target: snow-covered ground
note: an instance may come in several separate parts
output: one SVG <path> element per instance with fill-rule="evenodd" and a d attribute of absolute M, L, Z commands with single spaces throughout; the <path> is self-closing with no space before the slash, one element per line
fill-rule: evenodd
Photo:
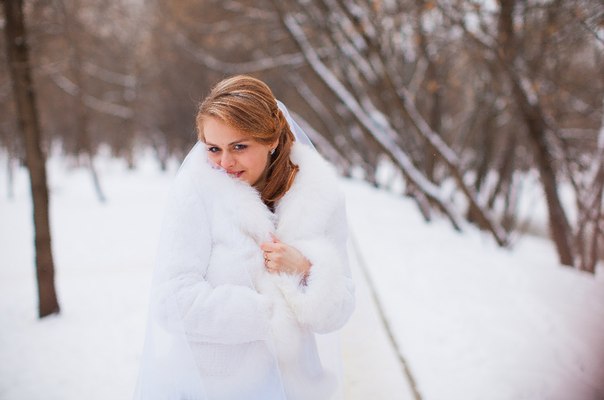
<path fill-rule="evenodd" d="M 511 252 L 497 248 L 488 237 L 468 227 L 463 234 L 454 232 L 445 220 L 425 225 L 412 202 L 353 181 L 344 181 L 352 236 L 360 256 L 354 270 L 359 286 L 359 307 L 343 334 L 348 399 L 411 399 L 405 377 L 378 319 L 360 268 L 367 268 L 399 345 L 424 399 L 512 399 L 604 399 L 604 280 L 601 267 L 596 277 L 557 265 L 556 257 L 550 242 L 525 236 Z M 150 157 L 141 157 L 137 171 L 128 171 L 122 161 L 99 159 L 98 171 L 108 200 L 104 205 L 97 201 L 87 171 L 67 168 L 66 160 L 54 158 L 48 163 L 51 194 L 51 218 L 57 287 L 62 314 L 37 321 L 31 208 L 27 172 L 20 168 L 15 175 L 15 199 L 7 200 L 6 170 L 0 170 L 0 370 L 0 400 L 22 400 L 129 399 L 136 379 L 138 358 L 142 345 L 147 297 L 164 201 L 176 164 L 162 175 Z M 0 166 L 7 163 L 0 152 Z"/>
<path fill-rule="evenodd" d="M 604 281 L 601 267 L 596 277 L 558 265 L 552 245 L 547 240 L 525 237 L 512 252 L 497 248 L 489 238 L 469 228 L 465 234 L 454 233 L 444 220 L 425 225 L 412 204 L 392 195 L 370 189 L 361 184 L 347 184 L 347 190 L 352 228 L 402 352 L 417 380 L 419 392 L 427 399 L 548 399 L 565 400 L 604 399 Z"/>

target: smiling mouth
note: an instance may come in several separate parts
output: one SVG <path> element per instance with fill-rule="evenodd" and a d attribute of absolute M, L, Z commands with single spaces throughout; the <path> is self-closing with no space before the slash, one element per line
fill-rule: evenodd
<path fill-rule="evenodd" d="M 233 172 L 227 171 L 228 174 L 233 177 L 238 178 L 243 174 L 243 171 L 235 172 Z"/>

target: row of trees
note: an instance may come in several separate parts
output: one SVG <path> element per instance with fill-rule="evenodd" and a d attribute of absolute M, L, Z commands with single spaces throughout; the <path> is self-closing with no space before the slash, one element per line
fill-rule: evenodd
<path fill-rule="evenodd" d="M 529 1 L 501 0 L 497 4 L 469 1 L 410 1 L 291 0 L 285 1 L 246 1 L 207 2 L 205 7 L 185 0 L 157 6 L 160 16 L 150 37 L 166 47 L 158 53 L 171 54 L 214 79 L 216 73 L 255 73 L 269 81 L 277 93 L 298 111 L 306 125 L 314 128 L 321 149 L 340 165 L 345 173 L 361 165 L 366 179 L 379 185 L 376 169 L 385 156 L 407 182 L 407 194 L 415 198 L 423 215 L 429 220 L 434 209 L 444 213 L 458 229 L 464 217 L 490 232 L 499 244 L 508 245 L 517 226 L 517 206 L 523 174 L 531 168 L 538 172 L 548 211 L 550 231 L 562 264 L 594 272 L 603 231 L 602 196 L 604 182 L 603 125 L 604 7 L 597 1 Z M 450 193 L 443 189 L 451 181 L 468 206 L 465 214 L 452 204 Z M 576 204 L 563 206 L 559 192 L 562 184 L 572 188 Z M 162 75 L 172 76 L 180 68 L 164 68 Z M 576 217 L 569 221 L 568 206 Z"/>
<path fill-rule="evenodd" d="M 550 232 L 562 263 L 593 272 L 603 231 L 602 194 L 604 184 L 602 74 L 604 7 L 596 2 L 522 2 L 503 0 L 491 10 L 481 2 L 457 1 L 424 1 L 383 3 L 326 0 L 313 2 L 292 2 L 289 8 L 277 6 L 283 28 L 304 55 L 309 67 L 346 111 L 342 123 L 349 122 L 379 149 L 375 153 L 387 155 L 409 183 L 409 189 L 428 220 L 431 208 L 439 208 L 457 225 L 457 216 L 443 195 L 442 183 L 450 179 L 467 201 L 467 218 L 490 232 L 500 245 L 508 244 L 515 222 L 519 172 L 532 168 L 538 171 L 548 210 Z M 571 223 L 559 195 L 560 183 L 573 185 L 577 219 Z M 495 184 L 487 185 L 489 172 L 496 172 Z"/>
<path fill-rule="evenodd" d="M 594 272 L 603 235 L 604 135 L 604 7 L 599 0 L 500 0 L 495 3 L 469 0 L 203 0 L 184 0 L 139 2 L 88 0 L 26 1 L 25 14 L 29 22 L 32 62 L 47 152 L 53 142 L 88 166 L 100 199 L 104 199 L 101 180 L 94 169 L 94 157 L 102 143 L 135 167 L 134 149 L 143 145 L 154 148 L 162 167 L 170 156 L 182 157 L 195 138 L 193 119 L 196 104 L 216 81 L 228 74 L 247 73 L 264 78 L 296 114 L 321 151 L 349 175 L 361 170 L 365 179 L 379 186 L 378 167 L 387 161 L 405 181 L 405 194 L 414 198 L 427 221 L 437 212 L 446 216 L 458 230 L 466 219 L 490 232 L 499 245 L 509 245 L 519 227 L 518 204 L 525 172 L 537 170 L 547 206 L 550 232 L 562 264 Z M 11 155 L 9 171 L 23 155 L 23 144 L 16 132 L 8 74 L 0 74 L 0 143 Z M 562 184 L 572 189 L 575 204 L 563 204 L 559 194 Z M 451 200 L 462 197 L 465 210 Z"/>

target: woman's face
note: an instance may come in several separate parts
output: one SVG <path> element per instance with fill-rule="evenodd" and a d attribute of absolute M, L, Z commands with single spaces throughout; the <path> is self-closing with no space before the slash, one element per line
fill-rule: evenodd
<path fill-rule="evenodd" d="M 263 177 L 269 161 L 269 154 L 271 150 L 277 144 L 267 145 L 258 142 L 249 136 L 226 124 L 217 118 L 211 117 L 206 117 L 203 123 L 203 129 L 208 156 L 212 163 L 224 169 L 230 176 L 243 181 L 253 186 L 257 184 Z"/>

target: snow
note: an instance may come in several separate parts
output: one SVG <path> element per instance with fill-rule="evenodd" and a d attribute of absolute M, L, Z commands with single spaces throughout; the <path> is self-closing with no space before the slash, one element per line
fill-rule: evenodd
<path fill-rule="evenodd" d="M 396 351 L 388 338 L 388 334 L 380 319 L 376 303 L 372 297 L 370 285 L 363 279 L 365 263 L 362 257 L 356 257 L 358 251 L 351 246 L 351 267 L 353 276 L 355 280 L 355 294 L 356 306 L 355 311 L 342 332 L 342 351 L 344 367 L 345 383 L 344 399 L 391 399 L 395 393 L 395 398 L 402 400 L 414 400 L 410 384 L 405 378 L 398 360 Z"/>
<path fill-rule="evenodd" d="M 466 227 L 466 234 L 459 234 L 449 229 L 446 221 L 438 221 L 426 226 L 412 204 L 392 195 L 376 191 L 358 183 L 347 185 L 351 224 L 364 257 L 368 262 L 388 318 L 418 381 L 420 393 L 427 399 L 601 399 L 604 395 L 604 284 L 601 274 L 596 277 L 557 265 L 556 256 L 550 243 L 544 239 L 526 238 L 511 252 L 496 247 L 490 238 Z M 367 208 L 368 198 L 379 207 Z"/>
<path fill-rule="evenodd" d="M 396 353 L 382 326 L 361 269 L 366 267 L 396 340 L 424 399 L 604 399 L 604 280 L 601 266 L 595 277 L 559 265 L 551 243 L 546 240 L 524 236 L 511 251 L 498 248 L 489 236 L 466 226 L 463 234 L 455 232 L 444 218 L 425 225 L 412 200 L 374 189 L 362 182 L 344 180 L 351 231 L 361 258 L 353 258 L 353 274 L 358 286 L 357 311 L 342 333 L 347 399 L 413 399 Z M 37 320 L 31 208 L 27 172 L 21 167 L 15 174 L 14 200 L 6 199 L 7 171 L 0 170 L 0 358 L 0 399 L 14 400 L 130 399 L 134 386 L 144 334 L 148 291 L 164 202 L 177 164 L 172 162 L 167 173 L 161 173 L 149 154 L 140 154 L 138 170 L 128 171 L 124 162 L 107 158 L 97 159 L 98 171 L 108 202 L 98 203 L 88 171 L 68 167 L 69 161 L 55 156 L 48 162 L 51 196 L 51 219 L 58 295 L 62 314 Z M 5 155 L 0 152 L 0 165 L 6 165 Z"/>
<path fill-rule="evenodd" d="M 143 166 L 139 172 L 129 172 L 121 162 L 98 163 L 101 179 L 109 199 L 107 204 L 101 204 L 96 200 L 92 181 L 87 171 L 76 169 L 68 171 L 59 159 L 49 163 L 51 199 L 51 221 L 58 296 L 62 309 L 60 316 L 37 320 L 31 205 L 29 199 L 28 174 L 21 168 L 15 176 L 15 199 L 9 202 L 5 196 L 0 196 L 0 346 L 0 399 L 115 399 L 128 398 L 136 375 L 136 364 L 140 351 L 152 262 L 159 229 L 162 204 L 170 179 Z M 0 187 L 6 188 L 5 171 L 1 171 Z"/>

